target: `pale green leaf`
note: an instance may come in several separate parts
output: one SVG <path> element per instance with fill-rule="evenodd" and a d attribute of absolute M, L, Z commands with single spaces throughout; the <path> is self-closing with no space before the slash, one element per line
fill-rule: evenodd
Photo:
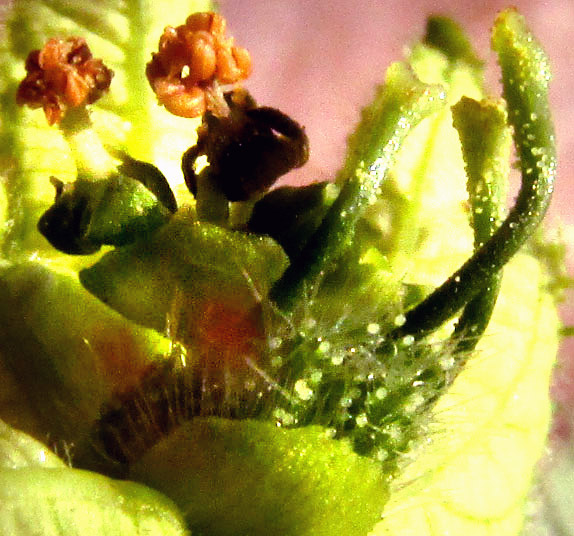
<path fill-rule="evenodd" d="M 490 326 L 476 349 L 476 354 L 435 409 L 434 418 L 427 432 L 429 441 L 413 454 L 413 461 L 400 476 L 385 510 L 384 519 L 373 533 L 379 536 L 440 536 L 447 534 L 473 536 L 502 536 L 517 534 L 523 522 L 525 505 L 531 484 L 534 465 L 543 452 L 551 412 L 548 384 L 558 345 L 558 320 L 553 300 L 546 291 L 547 277 L 537 261 L 529 255 L 521 254 L 506 267 L 501 292 Z"/>
<path fill-rule="evenodd" d="M 30 467 L 53 468 L 65 467 L 64 462 L 59 458 L 43 444 L 28 435 L 13 428 L 0 419 L 0 472 L 5 469 L 19 469 L 25 467 Z"/>
<path fill-rule="evenodd" d="M 100 536 L 146 536 L 150 534 L 165 536 L 189 536 L 184 523 L 174 504 L 162 494 L 143 485 L 124 481 L 117 481 L 91 472 L 72 469 L 38 441 L 0 421 L 0 534 L 15 536 L 67 536 L 93 534 Z"/>
<path fill-rule="evenodd" d="M 266 536 L 273 533 L 279 536 L 363 536 L 379 517 L 388 494 L 388 482 L 377 461 L 356 454 L 347 440 L 333 441 L 321 426 L 309 426 L 297 429 L 283 429 L 270 422 L 208 418 L 197 418 L 187 423 L 148 451 L 145 456 L 134 465 L 130 476 L 163 492 L 174 500 L 186 517 L 192 530 L 206 535 L 231 536 L 239 535 Z"/>
<path fill-rule="evenodd" d="M 13 536 L 33 536 L 37 534 L 44 536 L 83 536 L 87 534 L 102 536 L 147 536 L 151 534 L 165 536 L 183 536 L 189 534 L 179 513 L 171 501 L 158 492 L 137 483 L 113 480 L 95 473 L 67 468 L 48 468 L 26 467 L 17 469 L 0 469 L 0 533 Z"/>

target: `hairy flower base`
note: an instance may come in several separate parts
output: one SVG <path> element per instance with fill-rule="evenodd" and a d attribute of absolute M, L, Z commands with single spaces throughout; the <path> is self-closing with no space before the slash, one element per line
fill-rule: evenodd
<path fill-rule="evenodd" d="M 222 518 L 226 524 L 214 529 L 214 534 L 235 534 L 224 529 L 232 524 L 261 527 L 261 534 L 268 530 L 267 521 L 276 527 L 277 511 L 285 513 L 278 520 L 296 534 L 304 534 L 303 526 L 314 527 L 308 534 L 320 534 L 323 524 L 332 533 L 337 527 L 374 520 L 384 511 L 384 519 L 373 532 L 379 535 L 427 532 L 433 527 L 448 527 L 480 535 L 488 525 L 496 534 L 514 534 L 522 522 L 522 503 L 528 491 L 533 463 L 542 451 L 551 411 L 546 388 L 557 343 L 557 318 L 552 298 L 544 291 L 548 279 L 536 259 L 523 254 L 510 264 L 491 326 L 471 362 L 426 421 L 424 437 L 400 461 L 400 470 L 391 486 L 389 504 L 384 508 L 386 479 L 378 461 L 356 456 L 348 442 L 329 438 L 325 428 L 312 426 L 288 431 L 263 422 L 195 419 L 174 431 L 130 468 L 130 476 L 167 493 L 188 516 L 187 523 L 200 527 Z M 71 499 L 79 511 L 97 507 L 108 513 L 120 496 L 115 492 L 106 498 L 91 491 L 101 477 L 94 474 L 94 485 L 89 474 L 66 467 L 70 477 L 54 475 L 40 463 L 34 472 L 18 474 L 44 483 L 68 510 Z M 26 355 L 26 364 L 46 378 L 44 355 L 50 345 L 55 358 L 59 339 L 50 322 L 40 325 L 29 312 L 45 310 L 51 294 L 62 297 L 65 286 L 56 285 L 53 275 L 42 286 L 46 297 L 27 308 L 32 330 L 22 324 L 19 329 L 29 341 L 30 333 L 44 342 L 44 351 Z M 95 342 L 88 318 L 97 325 L 100 321 L 92 308 L 80 314 L 63 307 L 53 321 L 71 326 L 66 338 L 71 348 L 81 348 L 82 338 Z M 0 494 L 13 505 L 0 518 L 5 528 L 17 518 L 31 524 L 35 518 L 29 507 L 33 489 L 20 485 L 20 496 L 28 499 L 16 502 L 0 484 Z M 55 385 L 43 384 L 43 391 L 37 393 L 52 431 L 58 421 L 68 421 L 74 416 L 73 399 L 62 400 L 65 414 L 54 422 L 54 406 L 44 406 L 57 393 L 44 390 Z M 66 527 L 83 526 L 80 518 L 58 515 Z M 115 320 L 95 299 L 92 306 L 106 315 L 105 323 Z M 81 394 L 92 402 L 96 389 L 89 394 L 85 381 Z M 8 441 L 6 453 L 13 458 L 17 444 Z M 133 500 L 151 500 L 143 491 L 132 494 Z M 197 486 L 187 486 L 183 473 L 197 480 Z M 4 484 L 14 484 L 15 473 L 6 473 Z M 106 363 L 113 347 L 101 347 Z M 448 353 L 443 355 L 444 367 L 455 357 Z M 46 519 L 53 519 L 56 509 L 46 510 Z M 96 356 L 85 348 L 83 361 Z M 15 309 L 16 318 L 23 318 L 22 309 Z M 34 273 L 28 265 L 21 275 Z M 288 510 L 277 508 L 277 504 L 290 505 Z M 300 466 L 289 462 L 292 455 Z M 109 328 L 115 332 L 119 327 L 112 324 Z M 174 414 L 183 409 L 172 406 Z M 71 453 L 77 461 L 78 450 Z"/>

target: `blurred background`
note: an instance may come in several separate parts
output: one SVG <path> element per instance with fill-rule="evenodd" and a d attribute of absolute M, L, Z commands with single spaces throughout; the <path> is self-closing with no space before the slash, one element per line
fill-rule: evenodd
<path fill-rule="evenodd" d="M 525 16 L 531 28 L 542 43 L 551 60 L 554 75 L 551 87 L 551 101 L 555 122 L 559 156 L 558 179 L 547 223 L 548 228 L 562 227 L 563 238 L 569 245 L 570 275 L 574 264 L 574 63 L 574 47 L 570 46 L 571 33 L 574 28 L 574 0 L 483 0 L 479 2 L 468 0 L 451 1 L 447 0 L 363 0 L 356 2 L 336 0 L 220 0 L 219 5 L 229 24 L 229 34 L 235 37 L 237 43 L 249 49 L 254 59 L 254 72 L 247 85 L 260 104 L 277 106 L 306 126 L 311 145 L 311 159 L 305 167 L 288 175 L 285 180 L 293 184 L 333 178 L 343 158 L 346 138 L 358 121 L 361 108 L 369 103 L 389 64 L 403 57 L 406 47 L 422 37 L 428 14 L 445 14 L 457 20 L 468 33 L 478 53 L 486 62 L 489 92 L 500 95 L 499 74 L 494 54 L 490 49 L 490 29 L 498 11 L 512 4 Z M 574 342 L 572 338 L 564 342 L 554 388 L 557 411 L 554 436 L 563 440 L 574 437 Z M 570 292 L 562 306 L 564 323 L 574 325 L 574 292 Z"/>

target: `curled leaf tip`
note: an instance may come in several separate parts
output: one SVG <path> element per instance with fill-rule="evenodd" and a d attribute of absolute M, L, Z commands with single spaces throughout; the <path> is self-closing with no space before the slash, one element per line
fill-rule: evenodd
<path fill-rule="evenodd" d="M 524 18 L 514 9 L 509 9 L 499 14 L 493 29 L 492 44 L 502 72 L 503 94 L 508 107 L 508 120 L 513 129 L 514 144 L 519 157 L 522 176 L 522 184 L 514 207 L 495 233 L 442 285 L 406 314 L 407 321 L 392 334 L 397 338 L 407 335 L 422 336 L 436 329 L 451 317 L 489 285 L 489 281 L 516 253 L 533 234 L 543 220 L 552 196 L 557 167 L 554 129 L 548 99 L 548 84 L 551 77 L 548 59 L 541 47 L 527 27 Z"/>
<path fill-rule="evenodd" d="M 114 72 L 105 66 L 102 60 L 94 58 L 85 40 L 80 37 L 54 38 L 48 40 L 42 49 L 32 51 L 28 56 L 26 62 L 26 76 L 19 86 L 16 99 L 19 106 L 27 105 L 32 108 L 43 108 L 47 120 L 50 125 L 60 123 L 69 108 L 77 108 L 95 102 L 109 89 Z"/>
<path fill-rule="evenodd" d="M 225 36 L 226 22 L 221 15 L 209 12 L 191 14 L 184 24 L 176 27 L 167 26 L 160 39 L 158 52 L 153 54 L 146 70 L 148 80 L 160 103 L 172 114 L 183 117 L 198 117 L 208 110 L 219 116 L 227 116 L 228 110 L 220 85 L 234 84 L 247 78 L 251 72 L 251 58 L 247 50 L 234 44 L 234 38 Z"/>

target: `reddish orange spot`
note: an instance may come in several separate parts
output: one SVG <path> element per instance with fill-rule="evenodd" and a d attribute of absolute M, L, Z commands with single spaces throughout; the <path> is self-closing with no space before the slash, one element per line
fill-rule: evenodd
<path fill-rule="evenodd" d="M 118 395 L 129 391 L 139 385 L 142 379 L 154 366 L 152 358 L 141 345 L 127 328 L 120 328 L 114 327 L 114 329 L 99 329 L 89 338 L 90 346 L 98 358 L 98 362 L 103 375 L 107 382 L 111 387 L 111 391 Z"/>
<path fill-rule="evenodd" d="M 211 300 L 206 303 L 201 310 L 196 333 L 196 342 L 202 363 L 205 367 L 218 369 L 223 367 L 233 370 L 240 370 L 246 367 L 246 357 L 256 358 L 258 347 L 262 340 L 264 335 L 260 308 L 256 306 L 249 308 L 243 307 L 239 304 Z"/>

